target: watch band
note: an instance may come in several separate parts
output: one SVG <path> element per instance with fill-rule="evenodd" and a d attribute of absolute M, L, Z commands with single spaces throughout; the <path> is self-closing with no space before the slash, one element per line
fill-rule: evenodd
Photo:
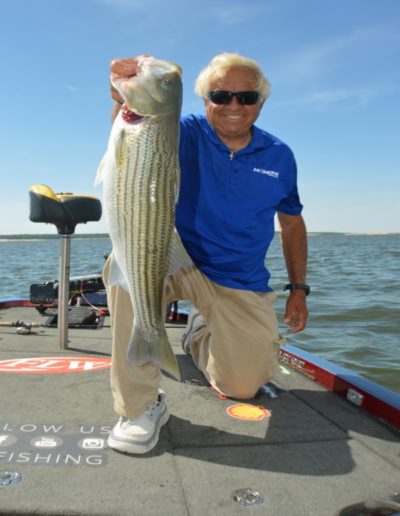
<path fill-rule="evenodd" d="M 308 296 L 309 295 L 311 290 L 309 285 L 305 284 L 294 283 L 290 283 L 286 285 L 283 290 L 285 291 L 288 290 L 292 291 L 297 289 L 302 290 L 305 292 L 306 296 Z"/>

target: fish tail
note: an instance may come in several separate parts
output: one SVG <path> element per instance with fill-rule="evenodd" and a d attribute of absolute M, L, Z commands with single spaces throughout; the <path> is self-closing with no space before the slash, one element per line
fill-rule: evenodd
<path fill-rule="evenodd" d="M 165 329 L 160 330 L 158 336 L 153 337 L 147 332 L 139 327 L 134 326 L 128 350 L 128 366 L 139 365 L 143 365 L 150 362 L 159 367 L 180 381 L 181 376 L 178 364 L 174 353 L 169 342 Z"/>

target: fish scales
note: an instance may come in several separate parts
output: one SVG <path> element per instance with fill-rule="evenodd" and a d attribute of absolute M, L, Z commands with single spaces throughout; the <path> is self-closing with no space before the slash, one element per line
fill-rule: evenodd
<path fill-rule="evenodd" d="M 120 255 L 116 255 L 117 260 L 126 270 L 126 277 L 131 279 L 128 283 L 135 315 L 135 325 L 147 329 L 148 336 L 155 338 L 163 326 L 162 307 L 162 291 L 168 263 L 168 253 L 174 221 L 175 181 L 171 181 L 171 176 L 176 168 L 176 157 L 170 156 L 162 150 L 164 141 L 161 137 L 159 124 L 157 124 L 158 131 L 147 129 L 139 138 L 135 138 L 134 131 L 125 131 L 123 147 L 124 162 L 115 175 L 116 181 L 116 189 L 115 216 L 110 212 L 108 218 L 118 220 L 118 227 L 111 228 L 110 235 L 113 242 L 119 242 Z M 162 159 L 154 159 L 152 148 L 161 150 Z M 132 197 L 126 193 L 132 192 Z"/>
<path fill-rule="evenodd" d="M 120 113 L 114 123 L 107 151 L 99 168 L 99 173 L 102 177 L 106 218 L 113 247 L 109 279 L 109 284 L 120 283 L 126 287 L 130 295 L 134 314 L 133 329 L 128 354 L 131 365 L 139 365 L 151 362 L 179 378 L 179 369 L 167 337 L 164 324 L 163 287 L 168 270 L 175 216 L 175 205 L 179 180 L 178 147 L 180 106 L 181 102 L 181 84 L 176 65 L 166 64 L 167 75 L 170 81 L 172 68 L 173 79 L 178 78 L 177 90 L 172 97 L 171 107 L 161 95 L 165 92 L 153 88 L 152 99 L 161 97 L 161 104 L 149 107 L 155 112 L 140 111 L 141 89 L 153 87 L 151 73 L 147 73 L 147 80 L 133 80 L 132 89 L 134 94 L 130 99 L 130 92 L 121 88 L 120 92 L 129 108 L 144 116 L 138 123 L 126 123 Z M 157 64 L 156 82 L 165 81 L 165 74 L 157 73 L 165 66 Z M 153 60 L 146 69 L 151 72 L 151 64 L 164 62 Z"/>
<path fill-rule="evenodd" d="M 135 291 L 137 303 L 140 307 L 140 298 L 139 293 L 143 292 L 146 296 L 146 305 L 151 308 L 142 314 L 142 324 L 151 328 L 159 327 L 162 319 L 161 306 L 162 287 L 166 272 L 168 258 L 165 253 L 169 246 L 174 220 L 174 184 L 167 180 L 169 169 L 174 169 L 174 162 L 168 163 L 164 152 L 164 160 L 154 158 L 158 148 L 162 148 L 162 141 L 159 132 L 149 130 L 147 134 L 150 141 L 145 143 L 140 148 L 144 147 L 146 151 L 142 161 L 138 156 L 139 163 L 152 163 L 152 170 L 147 170 L 143 167 L 134 166 L 135 170 L 139 172 L 137 180 L 141 188 L 133 188 L 136 193 L 133 202 L 133 206 L 140 206 L 141 210 L 135 210 L 138 216 L 137 221 L 133 220 L 133 225 L 137 233 L 138 251 L 136 260 L 132 255 L 132 276 L 137 277 L 139 282 L 138 287 Z M 151 162 L 146 154 L 152 154 L 153 158 Z M 144 204 L 143 199 L 148 199 Z"/>

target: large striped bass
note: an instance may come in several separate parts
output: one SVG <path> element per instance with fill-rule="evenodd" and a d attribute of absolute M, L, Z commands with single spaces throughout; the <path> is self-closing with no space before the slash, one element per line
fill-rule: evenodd
<path fill-rule="evenodd" d="M 175 210 L 179 186 L 178 142 L 179 138 L 179 121 L 182 98 L 181 70 L 177 65 L 150 57 L 139 58 L 140 72 L 129 79 L 117 79 L 112 83 L 126 102 L 114 121 L 107 150 L 98 170 L 97 182 L 103 181 L 103 197 L 104 211 L 113 248 L 112 252 L 108 285 L 119 284 L 128 290 L 132 303 L 134 318 L 128 353 L 129 365 L 140 365 L 151 362 L 179 379 L 180 375 L 176 359 L 168 340 L 164 324 L 163 288 L 164 280 L 173 267 L 171 263 L 171 248 L 178 235 L 174 232 Z"/>

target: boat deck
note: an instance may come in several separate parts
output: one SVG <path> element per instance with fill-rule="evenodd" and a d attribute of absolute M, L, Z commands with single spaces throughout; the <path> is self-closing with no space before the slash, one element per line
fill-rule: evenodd
<path fill-rule="evenodd" d="M 219 398 L 209 387 L 188 356 L 183 354 L 180 345 L 181 327 L 166 325 L 182 371 L 182 383 L 163 376 L 162 388 L 166 391 L 170 420 L 162 430 L 158 448 L 142 457 L 120 454 L 106 447 L 107 434 L 116 421 L 109 384 L 110 332 L 107 319 L 101 330 L 69 329 L 69 349 L 59 350 L 57 329 L 40 327 L 29 335 L 19 335 L 14 328 L 0 328 L 0 389 L 0 514 L 81 515 L 189 515 L 193 516 L 250 514 L 304 516 L 372 514 L 361 510 L 366 500 L 387 499 L 400 489 L 400 435 L 340 397 L 287 367 L 280 367 L 274 382 L 278 397 L 263 396 L 230 409 L 231 413 L 254 418 L 246 421 L 232 417 L 226 409 L 237 404 L 237 400 Z M 18 320 L 44 322 L 45 318 L 32 308 L 12 308 L 0 311 L 0 322 Z M 245 488 L 255 489 L 264 499 L 263 503 L 250 506 L 243 505 L 234 499 L 234 491 Z M 15 474 L 21 482 L 8 485 Z"/>

